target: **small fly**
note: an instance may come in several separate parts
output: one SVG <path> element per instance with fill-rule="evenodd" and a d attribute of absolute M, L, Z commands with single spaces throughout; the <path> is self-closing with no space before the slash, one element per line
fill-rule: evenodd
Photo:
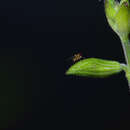
<path fill-rule="evenodd" d="M 76 53 L 78 54 L 75 54 L 71 57 L 67 59 L 69 60 L 73 60 L 71 61 L 76 62 L 82 59 L 83 58 L 84 58 L 81 53 Z"/>
<path fill-rule="evenodd" d="M 82 57 L 83 58 L 81 54 L 82 53 L 76 53 L 78 54 L 74 54 L 73 59 L 72 57 L 73 62 L 79 61 Z"/>

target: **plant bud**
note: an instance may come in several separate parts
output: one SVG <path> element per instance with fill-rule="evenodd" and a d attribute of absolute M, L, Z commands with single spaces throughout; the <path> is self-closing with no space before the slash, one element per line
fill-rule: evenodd
<path fill-rule="evenodd" d="M 128 36 L 130 32 L 130 7 L 129 0 L 121 0 L 120 3 L 114 0 L 105 0 L 105 10 L 107 19 L 109 24 L 116 33 L 121 37 L 128 37 Z"/>
<path fill-rule="evenodd" d="M 68 75 L 86 76 L 91 77 L 105 77 L 118 73 L 124 69 L 125 65 L 123 65 L 118 62 L 114 61 L 104 60 L 96 58 L 87 58 L 89 59 L 85 59 L 78 62 L 71 66 L 66 73 Z"/>

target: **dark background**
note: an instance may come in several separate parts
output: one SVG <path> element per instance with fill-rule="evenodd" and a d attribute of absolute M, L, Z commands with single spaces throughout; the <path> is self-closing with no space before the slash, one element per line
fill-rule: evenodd
<path fill-rule="evenodd" d="M 82 53 L 84 57 L 95 57 L 104 59 L 115 60 L 121 62 L 125 62 L 123 52 L 119 38 L 110 28 L 105 17 L 103 3 L 96 0 L 86 1 L 88 0 L 63 0 L 59 1 L 53 0 L 16 0 L 5 0 L 0 2 L 0 72 L 0 127 L 2 130 L 15 129 L 21 130 L 28 129 L 42 129 L 46 130 L 55 129 L 66 130 L 70 129 L 93 130 L 98 129 L 111 130 L 120 129 L 124 130 L 128 129 L 130 120 L 130 94 L 129 96 L 127 81 L 123 72 L 104 79 L 97 79 L 69 76 L 64 75 L 66 71 L 73 63 L 67 59 L 77 53 Z"/>

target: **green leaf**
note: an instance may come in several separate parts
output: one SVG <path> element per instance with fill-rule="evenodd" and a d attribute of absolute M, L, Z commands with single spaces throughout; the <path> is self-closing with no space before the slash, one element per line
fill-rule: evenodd
<path fill-rule="evenodd" d="M 78 62 L 71 66 L 66 73 L 66 75 L 74 75 L 81 76 L 96 77 L 105 77 L 118 73 L 123 70 L 125 70 L 126 66 L 124 64 L 120 64 L 119 62 L 114 61 L 106 60 L 95 58 L 87 58 L 89 59 L 85 59 Z"/>

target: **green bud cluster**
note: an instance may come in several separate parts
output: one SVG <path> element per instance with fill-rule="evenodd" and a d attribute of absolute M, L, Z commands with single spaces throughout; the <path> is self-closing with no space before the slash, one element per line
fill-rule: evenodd
<path fill-rule="evenodd" d="M 109 24 L 112 28 L 120 37 L 124 38 L 128 37 L 128 36 L 130 32 L 130 7 L 129 0 L 121 0 L 120 3 L 114 0 L 105 0 L 105 10 L 107 19 Z"/>

